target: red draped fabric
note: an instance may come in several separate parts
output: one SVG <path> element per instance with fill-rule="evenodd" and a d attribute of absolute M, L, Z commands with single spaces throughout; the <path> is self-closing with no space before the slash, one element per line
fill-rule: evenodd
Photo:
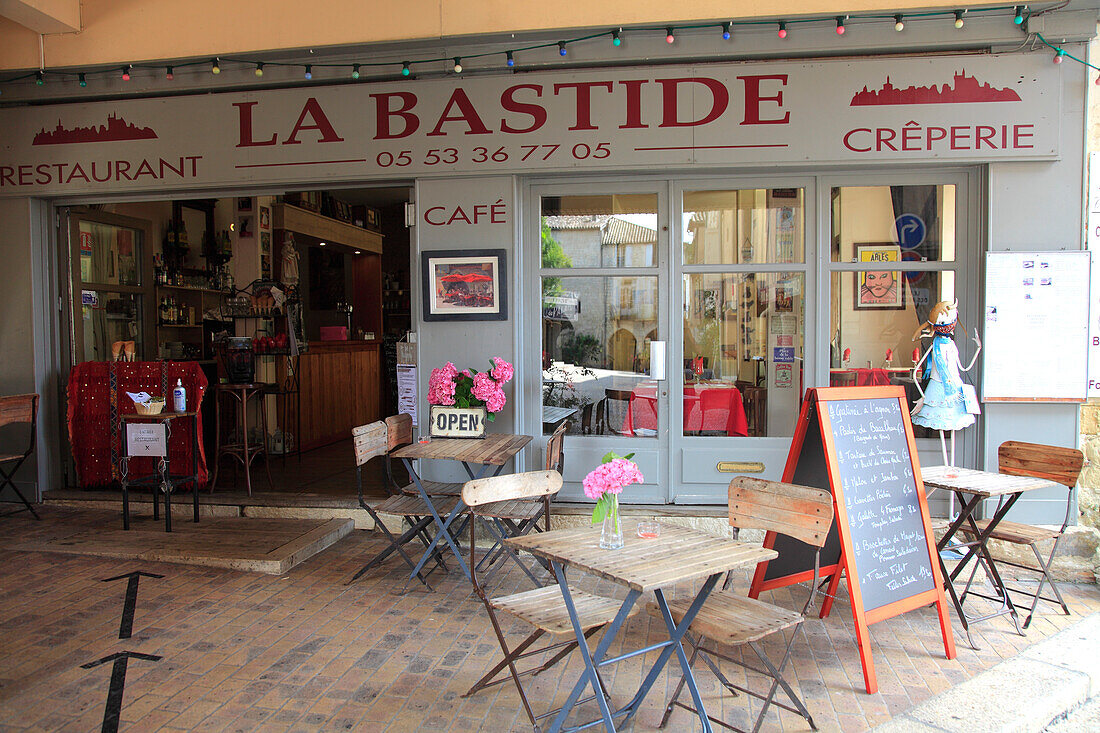
<path fill-rule="evenodd" d="M 127 392 L 146 392 L 154 396 L 164 396 L 169 408 L 177 380 L 181 380 L 187 392 L 188 409 L 200 408 L 196 422 L 198 433 L 198 483 L 201 488 L 208 481 L 208 474 L 203 446 L 201 405 L 208 381 L 196 362 L 152 362 L 84 362 L 73 367 L 69 377 L 67 419 L 70 444 L 81 488 L 108 486 L 118 480 L 117 458 L 121 453 L 121 432 L 119 415 L 136 412 Z M 191 422 L 183 420 L 174 423 L 169 444 L 169 460 L 175 474 L 191 470 Z M 156 459 L 144 458 L 130 461 L 130 476 L 139 477 L 154 473 Z"/>

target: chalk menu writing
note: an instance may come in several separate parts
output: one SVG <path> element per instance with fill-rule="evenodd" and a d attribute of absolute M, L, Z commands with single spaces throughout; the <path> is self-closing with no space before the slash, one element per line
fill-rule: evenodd
<path fill-rule="evenodd" d="M 827 405 L 854 556 L 850 558 L 859 581 L 864 610 L 872 610 L 907 597 L 935 588 L 928 543 L 922 518 L 903 417 L 898 398 L 829 401 Z"/>

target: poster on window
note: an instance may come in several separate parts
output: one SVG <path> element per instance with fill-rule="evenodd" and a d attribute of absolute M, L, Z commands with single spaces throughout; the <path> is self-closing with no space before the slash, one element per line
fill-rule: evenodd
<path fill-rule="evenodd" d="M 885 269 L 873 269 L 857 273 L 859 286 L 856 292 L 855 309 L 899 310 L 903 308 L 902 291 L 900 280 L 900 271 Z M 862 264 L 871 264 L 881 268 L 888 264 L 901 261 L 900 245 L 889 243 L 857 243 L 855 247 L 857 263 Z"/>

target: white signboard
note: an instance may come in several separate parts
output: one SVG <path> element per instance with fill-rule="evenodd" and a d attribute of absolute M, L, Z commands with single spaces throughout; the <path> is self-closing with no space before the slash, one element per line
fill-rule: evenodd
<path fill-rule="evenodd" d="M 1086 251 L 1056 252 L 993 252 L 986 255 L 986 296 L 983 386 L 983 401 L 1083 401 L 1086 396 L 1088 356 L 1090 253 Z M 961 332 L 955 338 L 965 338 Z"/>
<path fill-rule="evenodd" d="M 1088 397 L 1100 397 L 1100 320 L 1100 282 L 1100 154 L 1091 152 L 1089 160 L 1088 219 L 1086 240 L 1088 249 L 1092 253 L 1091 292 L 1090 302 L 1092 315 L 1089 320 L 1089 348 Z"/>
<path fill-rule="evenodd" d="M 411 416 L 413 425 L 417 426 L 417 384 L 416 377 L 417 369 L 414 364 L 396 364 L 398 392 L 398 413 L 405 413 Z"/>
<path fill-rule="evenodd" d="M 167 457 L 167 441 L 165 425 L 161 423 L 128 423 L 126 427 L 127 455 L 133 457 Z"/>
<path fill-rule="evenodd" d="M 780 61 L 540 72 L 385 82 L 0 109 L 0 196 L 181 189 L 230 185 L 355 181 L 453 175 L 760 165 L 775 166 L 838 162 L 878 165 L 931 161 L 1049 160 L 1059 156 L 1064 84 L 1070 79 L 1042 53 L 784 62 Z M 482 211 L 462 212 L 461 217 L 495 217 L 490 200 Z"/>

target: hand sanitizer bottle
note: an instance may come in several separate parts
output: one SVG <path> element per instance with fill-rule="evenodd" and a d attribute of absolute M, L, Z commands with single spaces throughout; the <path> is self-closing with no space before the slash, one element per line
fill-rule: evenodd
<path fill-rule="evenodd" d="M 173 391 L 173 401 L 174 411 L 179 413 L 186 412 L 186 391 L 182 384 L 182 380 L 177 378 L 177 384 Z"/>

